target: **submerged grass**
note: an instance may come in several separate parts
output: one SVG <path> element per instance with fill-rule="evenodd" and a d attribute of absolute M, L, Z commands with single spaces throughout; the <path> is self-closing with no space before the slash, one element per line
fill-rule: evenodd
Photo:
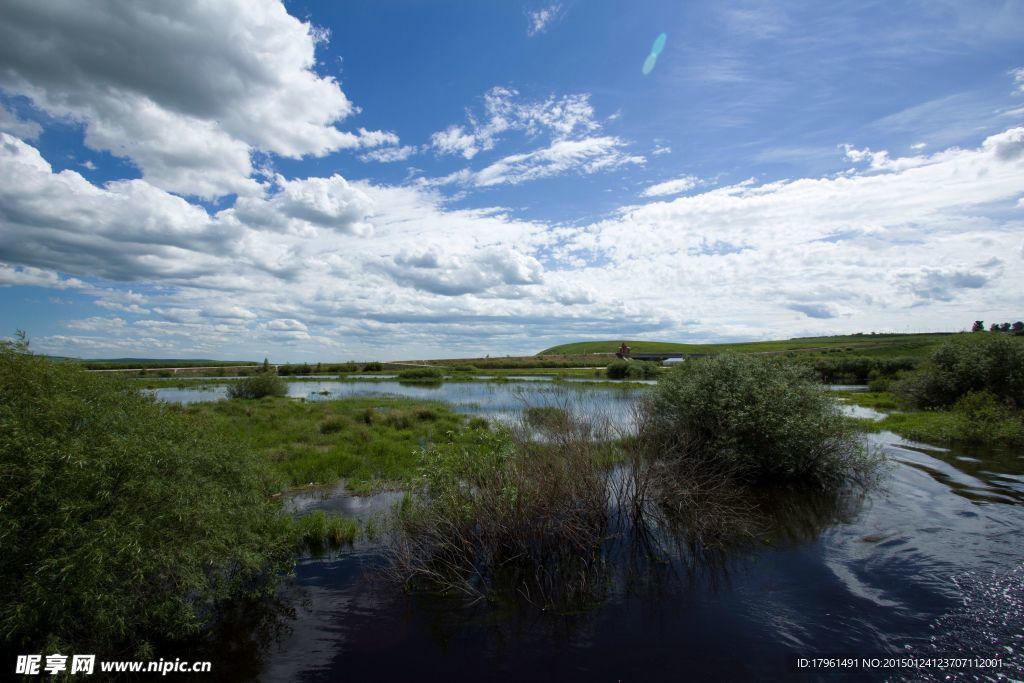
<path fill-rule="evenodd" d="M 410 484 L 418 464 L 416 451 L 448 438 L 460 441 L 470 430 L 462 417 L 440 403 L 394 398 L 367 397 L 330 401 L 304 401 L 270 397 L 259 400 L 199 403 L 179 409 L 187 414 L 205 419 L 221 433 L 241 442 L 267 460 L 284 485 L 290 487 L 333 482 L 345 477 L 352 492 L 364 493 L 383 488 L 400 488 Z"/>

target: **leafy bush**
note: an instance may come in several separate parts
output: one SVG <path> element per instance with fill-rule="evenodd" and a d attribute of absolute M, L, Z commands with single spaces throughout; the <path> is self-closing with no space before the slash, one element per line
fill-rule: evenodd
<path fill-rule="evenodd" d="M 287 394 L 287 382 L 276 375 L 268 373 L 261 373 L 231 384 L 228 388 L 228 397 L 234 399 L 254 399 L 269 396 L 283 396 Z"/>
<path fill-rule="evenodd" d="M 442 369 L 435 367 L 419 367 L 405 370 L 398 373 L 398 380 L 406 382 L 439 382 L 443 380 L 444 375 Z"/>
<path fill-rule="evenodd" d="M 27 652 L 125 652 L 124 647 L 147 649 L 147 639 L 193 635 L 208 623 L 219 600 L 257 590 L 290 548 L 265 464 L 205 422 L 139 393 L 124 379 L 87 371 L 71 363 L 56 363 L 0 345 L 0 548 L 0 637 L 5 647 Z"/>
<path fill-rule="evenodd" d="M 608 378 L 615 379 L 647 379 L 656 377 L 658 374 L 658 365 L 654 363 L 643 361 L 627 361 L 623 360 L 613 362 L 607 366 L 606 371 Z"/>
<path fill-rule="evenodd" d="M 937 349 L 920 371 L 900 382 L 896 389 L 909 402 L 919 407 L 949 406 L 970 392 L 987 391 L 1000 401 L 1024 409 L 1024 340 L 1009 335 L 995 334 L 965 334 L 952 339 Z"/>
<path fill-rule="evenodd" d="M 380 372 L 384 366 L 379 362 L 368 362 L 363 365 L 362 370 L 364 372 Z"/>
<path fill-rule="evenodd" d="M 1013 410 L 989 391 L 972 391 L 960 398 L 953 406 L 956 430 L 955 440 L 980 443 L 996 442 L 1017 443 L 1024 443 L 1024 421 L 1019 412 Z"/>
<path fill-rule="evenodd" d="M 334 366 L 334 370 L 339 373 L 353 373 L 359 371 L 359 366 L 355 363 L 342 363 Z"/>
<path fill-rule="evenodd" d="M 824 482 L 836 482 L 868 462 L 864 447 L 825 389 L 805 366 L 784 360 L 752 355 L 725 355 L 695 363 L 685 371 L 677 370 L 662 378 L 645 406 L 644 438 L 679 456 L 733 468 L 746 478 L 810 478 Z"/>

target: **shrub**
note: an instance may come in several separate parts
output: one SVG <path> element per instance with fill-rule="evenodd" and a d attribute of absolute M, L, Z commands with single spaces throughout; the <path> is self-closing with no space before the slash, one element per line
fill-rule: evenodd
<path fill-rule="evenodd" d="M 998 442 L 1015 443 L 1024 443 L 1024 418 L 989 391 L 972 391 L 960 398 L 953 406 L 956 430 L 955 440 L 980 443 Z"/>
<path fill-rule="evenodd" d="M 745 478 L 812 478 L 826 483 L 840 480 L 866 463 L 866 451 L 833 400 L 805 366 L 784 360 L 752 355 L 725 355 L 693 364 L 686 372 L 677 369 L 662 379 L 645 405 L 644 438 L 678 455 L 732 468 Z"/>
<path fill-rule="evenodd" d="M 966 334 L 955 337 L 938 348 L 921 370 L 898 384 L 897 391 L 916 407 L 950 406 L 961 397 L 972 391 L 987 391 L 999 400 L 1024 409 L 1024 341 L 1009 335 L 993 334 Z"/>
<path fill-rule="evenodd" d="M 654 363 L 642 361 L 629 361 L 624 360 L 613 362 L 607 366 L 606 371 L 608 378 L 615 379 L 647 379 L 656 377 L 658 374 L 658 366 Z"/>
<path fill-rule="evenodd" d="M 234 399 L 254 399 L 269 396 L 283 396 L 287 394 L 288 387 L 286 381 L 276 375 L 265 373 L 262 373 L 246 378 L 232 384 L 228 388 L 228 397 Z"/>
<path fill-rule="evenodd" d="M 418 367 L 405 370 L 398 373 L 398 380 L 406 382 L 439 382 L 443 380 L 443 372 L 440 368 L 432 367 Z"/>
<path fill-rule="evenodd" d="M 124 379 L 87 371 L 71 363 L 56 363 L 0 345 L 0 573 L 0 637 L 5 647 L 23 651 L 125 652 L 125 648 L 147 648 L 147 639 L 191 636 L 210 621 L 218 601 L 256 590 L 288 549 L 278 505 L 271 498 L 274 488 L 262 462 L 205 422 L 139 393 Z"/>
<path fill-rule="evenodd" d="M 353 373 L 359 371 L 359 366 L 354 363 L 345 363 L 334 366 L 335 371 L 339 373 Z"/>
<path fill-rule="evenodd" d="M 474 598 L 499 595 L 528 600 L 542 606 L 568 607 L 588 601 L 606 585 L 599 577 L 603 569 L 602 552 L 609 520 L 607 472 L 593 457 L 585 441 L 563 442 L 556 448 L 516 443 L 506 428 L 493 432 L 477 432 L 477 442 L 469 446 L 449 443 L 421 452 L 423 485 L 420 496 L 406 496 L 393 515 L 389 545 L 393 573 L 407 585 L 462 592 Z"/>
<path fill-rule="evenodd" d="M 379 372 L 384 368 L 380 362 L 368 362 L 363 365 L 362 370 L 364 372 Z"/>

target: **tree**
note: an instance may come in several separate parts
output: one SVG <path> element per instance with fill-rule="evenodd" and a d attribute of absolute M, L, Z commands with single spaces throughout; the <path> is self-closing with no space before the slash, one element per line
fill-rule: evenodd
<path fill-rule="evenodd" d="M 1012 330 L 1015 334 L 1019 334 L 1024 333 L 1024 322 L 1018 321 L 1013 323 Z"/>
<path fill-rule="evenodd" d="M 990 326 L 989 331 L 991 332 L 995 332 L 999 331 L 1000 327 L 998 323 L 992 323 Z"/>
<path fill-rule="evenodd" d="M 973 323 L 972 332 L 980 332 L 984 331 L 984 321 L 978 320 Z"/>
<path fill-rule="evenodd" d="M 266 373 L 270 372 L 270 366 L 268 360 L 269 359 L 265 357 L 262 367 L 262 371 Z"/>
<path fill-rule="evenodd" d="M 1011 328 L 1011 324 L 1008 322 L 1004 322 L 1000 327 L 1001 331 L 1005 332 L 1009 332 Z"/>

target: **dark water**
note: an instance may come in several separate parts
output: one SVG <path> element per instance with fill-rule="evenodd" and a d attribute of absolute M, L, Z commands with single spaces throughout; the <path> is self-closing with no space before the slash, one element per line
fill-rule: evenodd
<path fill-rule="evenodd" d="M 604 601 L 580 614 L 557 615 L 530 608 L 465 603 L 457 597 L 409 595 L 383 577 L 381 548 L 369 542 L 326 556 L 300 559 L 295 577 L 279 596 L 277 631 L 260 641 L 252 635 L 254 621 L 230 629 L 216 649 L 224 654 L 215 666 L 227 679 L 273 681 L 425 681 L 936 680 L 1021 680 L 1024 676 L 1024 458 L 1020 450 L 935 448 L 884 432 L 868 436 L 892 461 L 878 488 L 835 498 L 812 492 L 772 492 L 763 503 L 763 528 L 756 541 L 716 554 L 681 547 L 669 553 L 662 569 L 627 579 L 612 577 Z M 1002 669 L 801 671 L 794 666 L 798 657 L 936 656 L 1001 657 Z M 366 519 L 389 508 L 397 494 L 356 498 L 339 486 L 299 494 L 288 503 L 296 510 L 326 509 Z M 395 385 L 400 389 L 490 411 L 513 410 L 522 397 L 508 394 L 508 385 L 445 385 L 449 392 Z M 590 398 L 628 403 L 630 399 L 588 387 Z M 343 385 L 329 389 L 355 393 L 363 388 Z"/>

